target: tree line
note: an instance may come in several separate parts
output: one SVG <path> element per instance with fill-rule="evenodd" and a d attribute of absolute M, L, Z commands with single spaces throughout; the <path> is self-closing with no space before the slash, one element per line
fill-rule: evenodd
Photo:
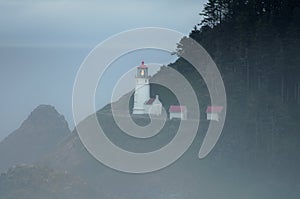
<path fill-rule="evenodd" d="M 190 36 L 195 39 L 205 47 L 216 60 L 224 72 L 228 71 L 242 74 L 242 79 L 246 80 L 244 85 L 247 91 L 253 91 L 260 90 L 280 96 L 282 101 L 286 103 L 295 103 L 300 104 L 300 18 L 300 1 L 296 0 L 209 0 L 205 5 L 203 10 L 200 14 L 203 18 L 196 28 L 192 31 Z"/>
<path fill-rule="evenodd" d="M 224 129 L 226 135 L 224 139 L 226 143 L 238 148 L 243 157 L 252 157 L 247 161 L 258 160 L 252 162 L 267 162 L 271 165 L 275 163 L 290 162 L 290 166 L 298 167 L 300 161 L 297 154 L 300 149 L 299 143 L 300 95 L 300 0 L 208 0 L 200 14 L 202 19 L 199 24 L 194 27 L 189 36 L 203 46 L 208 52 L 216 63 L 223 78 L 227 95 L 227 117 Z M 169 66 L 178 70 L 189 79 L 203 105 L 202 110 L 210 102 L 205 85 L 201 78 L 186 60 L 180 58 Z M 178 45 L 177 54 L 180 55 L 186 52 L 190 45 L 189 38 L 185 36 Z"/>

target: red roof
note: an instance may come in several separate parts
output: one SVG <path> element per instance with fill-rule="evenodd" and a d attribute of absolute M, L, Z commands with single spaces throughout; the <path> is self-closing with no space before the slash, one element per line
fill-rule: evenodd
<path fill-rule="evenodd" d="M 137 67 L 140 68 L 148 68 L 144 63 L 144 61 L 142 61 L 141 65 Z"/>
<path fill-rule="evenodd" d="M 151 105 L 155 100 L 155 98 L 150 98 L 149 100 L 144 103 L 147 105 Z"/>
<path fill-rule="evenodd" d="M 171 105 L 169 109 L 169 112 L 181 112 L 186 111 L 186 106 L 172 105 Z"/>
<path fill-rule="evenodd" d="M 221 106 L 208 106 L 206 112 L 209 113 L 220 113 L 223 109 L 223 107 Z"/>

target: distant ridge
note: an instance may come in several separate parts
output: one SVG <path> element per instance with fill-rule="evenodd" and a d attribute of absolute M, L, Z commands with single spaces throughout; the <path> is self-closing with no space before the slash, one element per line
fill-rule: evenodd
<path fill-rule="evenodd" d="M 48 105 L 40 105 L 34 109 L 28 117 L 21 125 L 21 126 L 2 141 L 0 143 L 0 173 L 4 172 L 10 167 L 14 165 L 25 163 L 33 163 L 37 161 L 41 158 L 46 154 L 53 150 L 58 144 L 70 131 L 68 124 L 63 115 L 59 114 L 56 109 L 52 106 Z"/>

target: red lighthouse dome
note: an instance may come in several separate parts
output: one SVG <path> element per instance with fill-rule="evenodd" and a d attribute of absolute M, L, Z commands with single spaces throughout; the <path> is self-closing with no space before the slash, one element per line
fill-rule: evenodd
<path fill-rule="evenodd" d="M 144 63 L 144 61 L 142 61 L 141 65 L 137 67 L 140 68 L 148 68 Z"/>

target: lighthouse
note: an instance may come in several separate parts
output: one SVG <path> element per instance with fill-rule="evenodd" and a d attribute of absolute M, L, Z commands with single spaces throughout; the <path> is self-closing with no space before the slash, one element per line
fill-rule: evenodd
<path fill-rule="evenodd" d="M 132 113 L 137 115 L 142 114 L 148 114 L 157 116 L 161 115 L 162 111 L 162 104 L 159 99 L 159 95 L 156 94 L 155 98 L 150 98 L 150 89 L 149 80 L 150 76 L 148 74 L 148 68 L 143 61 L 141 65 L 137 67 L 137 73 L 135 77 L 136 84 L 135 88 L 134 99 L 134 104 Z"/>
<path fill-rule="evenodd" d="M 150 89 L 148 72 L 148 68 L 144 63 L 144 61 L 143 61 L 140 66 L 137 67 L 137 73 L 135 77 L 136 85 L 135 87 L 134 100 L 133 114 L 146 114 L 145 106 L 144 105 L 150 98 Z"/>

